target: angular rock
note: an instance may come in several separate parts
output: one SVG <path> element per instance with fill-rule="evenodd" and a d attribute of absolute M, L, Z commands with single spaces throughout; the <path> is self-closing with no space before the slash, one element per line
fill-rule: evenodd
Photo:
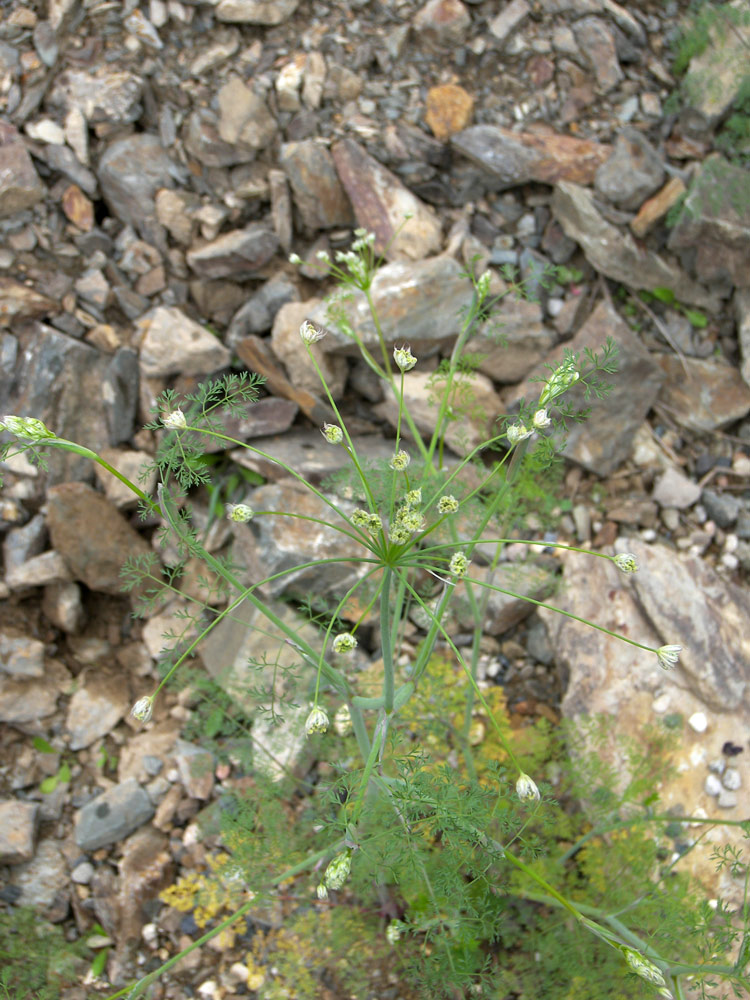
<path fill-rule="evenodd" d="M 472 20 L 461 0 L 429 0 L 413 18 L 413 28 L 421 43 L 441 48 L 447 46 L 458 47 L 464 42 Z"/>
<path fill-rule="evenodd" d="M 52 624 L 66 633 L 73 634 L 79 631 L 85 619 L 85 615 L 81 598 L 81 588 L 73 582 L 52 582 L 45 585 L 42 609 L 45 616 Z"/>
<path fill-rule="evenodd" d="M 350 139 L 344 139 L 333 145 L 332 152 L 338 174 L 352 204 L 357 221 L 360 226 L 376 234 L 375 249 L 377 253 L 385 253 L 389 260 L 405 257 L 415 260 L 420 260 L 441 249 L 442 225 L 433 211 L 402 185 L 398 178 L 372 157 L 358 144 Z"/>
<path fill-rule="evenodd" d="M 176 743 L 173 753 L 176 765 L 180 775 L 180 780 L 187 794 L 192 798 L 204 800 L 210 798 L 214 783 L 214 755 L 209 751 L 180 739 Z"/>
<path fill-rule="evenodd" d="M 148 376 L 166 376 L 179 374 L 192 375 L 210 374 L 228 365 L 231 358 L 230 353 L 213 334 L 187 316 L 177 307 L 158 306 L 135 324 L 140 332 L 140 362 L 143 373 Z"/>
<path fill-rule="evenodd" d="M 152 817 L 155 811 L 144 789 L 132 778 L 113 787 L 91 801 L 78 812 L 75 823 L 75 842 L 82 850 L 92 851 L 123 839 Z"/>
<path fill-rule="evenodd" d="M 78 685 L 69 702 L 66 723 L 69 736 L 68 744 L 71 750 L 76 751 L 89 746 L 99 738 L 109 733 L 128 712 L 132 704 L 129 686 L 121 671 L 116 671 L 98 666 L 95 670 L 86 672 L 78 678 Z"/>
<path fill-rule="evenodd" d="M 525 19 L 532 10 L 526 0 L 511 0 L 489 24 L 489 32 L 502 46 L 514 31 Z"/>
<path fill-rule="evenodd" d="M 259 449 L 257 453 L 240 448 L 230 453 L 232 461 L 261 475 L 267 480 L 274 482 L 287 478 L 289 474 L 284 467 L 291 468 L 311 482 L 318 483 L 327 476 L 341 469 L 345 457 L 340 449 L 329 447 L 324 450 L 321 446 L 321 436 L 318 430 L 304 431 L 294 431 L 268 438 L 260 438 L 253 441 L 253 446 Z M 353 437 L 353 443 L 358 455 L 369 461 L 387 463 L 393 455 L 393 445 L 378 434 Z M 331 413 L 330 420 L 335 420 L 335 415 Z M 275 461 L 263 455 L 274 456 Z"/>
<path fill-rule="evenodd" d="M 451 398 L 454 409 L 460 414 L 460 418 L 448 424 L 444 439 L 455 454 L 464 456 L 492 436 L 492 425 L 504 407 L 490 380 L 481 374 L 475 374 L 471 376 L 457 375 L 454 379 L 454 391 Z M 403 384 L 403 399 L 424 439 L 429 440 L 435 428 L 440 399 L 444 383 L 434 381 L 434 373 L 423 373 L 415 370 L 405 374 Z M 398 424 L 398 401 L 390 385 L 385 385 L 385 401 L 375 407 L 376 412 L 385 417 L 395 429 Z M 405 438 L 410 439 L 409 429 L 401 422 L 401 431 Z M 466 401 L 470 392 L 471 400 L 466 413 Z"/>
<path fill-rule="evenodd" d="M 686 358 L 684 362 L 687 369 L 687 374 L 679 358 L 671 355 L 662 355 L 657 360 L 666 377 L 659 399 L 678 423 L 692 430 L 702 432 L 717 430 L 743 418 L 750 410 L 750 390 L 735 366 L 721 360 Z"/>
<path fill-rule="evenodd" d="M 187 262 L 191 269 L 201 277 L 213 279 L 230 277 L 239 278 L 248 278 L 254 276 L 262 266 L 270 260 L 279 248 L 279 242 L 276 234 L 261 223 L 253 223 L 243 229 L 231 231 L 220 236 L 214 240 L 190 251 L 187 255 Z"/>
<path fill-rule="evenodd" d="M 741 375 L 746 384 L 750 387 L 750 289 L 738 290 L 735 294 L 733 302 L 737 328 L 737 338 L 739 343 L 741 358 Z"/>
<path fill-rule="evenodd" d="M 218 98 L 220 112 L 219 133 L 222 140 L 234 146 L 244 147 L 253 153 L 268 146 L 276 134 L 276 123 L 264 100 L 243 83 L 239 77 L 233 76 L 219 89 Z"/>
<path fill-rule="evenodd" d="M 127 71 L 113 70 L 106 66 L 99 66 L 92 74 L 83 70 L 66 70 L 57 76 L 47 102 L 54 108 L 58 108 L 66 114 L 73 108 L 79 109 L 90 125 L 104 122 L 122 124 L 134 122 L 141 116 L 142 108 L 140 101 L 144 85 L 143 78 Z"/>
<path fill-rule="evenodd" d="M 308 139 L 298 142 L 286 143 L 281 146 L 279 162 L 286 174 L 293 192 L 294 202 L 305 225 L 314 230 L 350 225 L 354 218 L 352 206 L 338 176 L 332 155 L 326 146 L 314 139 Z"/>
<path fill-rule="evenodd" d="M 49 838 L 39 840 L 32 859 L 14 868 L 9 883 L 21 891 L 17 901 L 18 905 L 31 906 L 41 911 L 56 910 L 55 916 L 58 920 L 66 915 L 68 908 L 67 896 L 69 876 L 67 863 L 58 840 Z"/>
<path fill-rule="evenodd" d="M 284 253 L 288 254 L 291 247 L 293 229 L 292 214 L 292 202 L 285 173 L 281 170 L 270 169 L 268 175 L 271 199 L 271 213 L 274 231 L 278 239 L 280 247 Z"/>
<path fill-rule="evenodd" d="M 296 286 L 283 275 L 269 280 L 250 296 L 233 316 L 226 333 L 226 343 L 233 349 L 245 337 L 252 334 L 264 334 L 271 330 L 275 317 L 282 306 L 298 300 L 299 294 Z"/>
<path fill-rule="evenodd" d="M 36 514 L 25 525 L 9 530 L 2 545 L 6 575 L 21 566 L 29 559 L 43 552 L 47 545 L 47 533 L 43 514 Z"/>
<path fill-rule="evenodd" d="M 60 305 L 49 297 L 11 278 L 2 276 L 0 280 L 0 327 L 10 326 L 15 319 L 40 318 L 48 315 L 52 315 L 60 311 Z"/>
<path fill-rule="evenodd" d="M 0 802 L 0 863 L 13 865 L 28 861 L 33 857 L 37 822 L 38 804 L 11 799 Z"/>
<path fill-rule="evenodd" d="M 84 483 L 66 483 L 51 487 L 49 492 L 47 521 L 54 548 L 63 556 L 74 578 L 86 584 L 90 589 L 111 594 L 122 594 L 121 569 L 128 558 L 151 551 L 149 545 L 130 525 L 111 503 Z"/>
<path fill-rule="evenodd" d="M 181 178 L 181 173 L 162 146 L 158 137 L 149 133 L 136 133 L 109 145 L 101 157 L 97 174 L 104 197 L 117 217 L 133 226 L 149 241 L 158 245 L 158 237 L 152 239 L 155 225 L 155 197 L 158 190 L 174 186 L 174 180 Z"/>
<path fill-rule="evenodd" d="M 48 551 L 32 557 L 21 564 L 6 571 L 5 580 L 8 587 L 14 591 L 21 591 L 33 587 L 53 585 L 65 585 L 70 579 L 70 573 L 62 557 L 56 551 Z"/>
<path fill-rule="evenodd" d="M 63 690 L 67 688 L 71 680 L 71 676 L 63 665 L 55 660 L 48 658 L 45 664 L 45 683 L 41 685 L 37 679 L 26 680 L 6 678 L 0 675 L 0 721 L 24 729 L 28 727 L 37 732 L 36 723 L 50 715 L 56 710 L 57 700 Z"/>
<path fill-rule="evenodd" d="M 652 495 L 653 499 L 663 507 L 669 507 L 679 509 L 687 509 L 698 501 L 701 495 L 701 489 L 699 485 L 689 479 L 675 468 L 670 467 L 661 475 L 654 485 Z"/>
<path fill-rule="evenodd" d="M 679 301 L 717 312 L 719 305 L 717 297 L 695 282 L 675 265 L 651 251 L 638 246 L 631 236 L 606 221 L 596 208 L 592 194 L 578 185 L 563 181 L 556 186 L 551 209 L 567 236 L 579 243 L 590 264 L 597 270 L 631 288 L 651 290 L 662 287 L 669 287 Z"/>
<path fill-rule="evenodd" d="M 668 240 L 668 247 L 673 250 L 696 250 L 695 267 L 699 280 L 707 282 L 730 282 L 743 289 L 750 286 L 750 170 L 734 166 L 716 154 L 704 161 L 690 189 Z"/>
<path fill-rule="evenodd" d="M 246 164 L 255 157 L 255 153 L 246 147 L 236 146 L 221 139 L 219 132 L 219 116 L 209 108 L 197 108 L 188 115 L 183 130 L 183 140 L 186 151 L 198 162 L 209 167 L 224 167 L 239 164 Z"/>
<path fill-rule="evenodd" d="M 11 677 L 24 678 L 41 677 L 44 673 L 44 643 L 36 639 L 11 635 L 3 631 L 0 635 L 0 670 Z"/>
<path fill-rule="evenodd" d="M 157 478 L 156 469 L 151 469 L 146 480 L 139 479 L 145 467 L 151 464 L 153 457 L 148 452 L 106 448 L 100 453 L 102 458 L 145 492 L 150 493 L 155 489 Z M 108 500 L 119 508 L 135 507 L 139 498 L 122 482 L 100 466 L 95 465 L 95 474 Z"/>
<path fill-rule="evenodd" d="M 564 453 L 567 457 L 601 476 L 608 475 L 630 455 L 635 436 L 658 394 L 664 378 L 658 366 L 633 332 L 608 303 L 602 300 L 573 339 L 564 346 L 575 352 L 581 352 L 588 348 L 599 352 L 610 335 L 619 348 L 617 373 L 605 378 L 613 387 L 607 398 L 585 400 L 582 389 L 572 389 L 562 398 L 578 409 L 591 409 L 587 421 L 569 425 L 567 443 Z M 537 399 L 541 390 L 540 383 L 527 381 L 513 391 L 511 398 L 517 400 L 523 396 L 528 402 Z M 545 358 L 545 365 L 558 365 L 562 360 L 564 351 L 561 345 Z M 548 368 L 541 368 L 535 374 L 550 377 Z"/>
<path fill-rule="evenodd" d="M 156 191 L 155 202 L 156 217 L 160 224 L 164 226 L 175 241 L 184 246 L 190 246 L 198 224 L 193 216 L 201 207 L 200 198 L 192 192 L 171 190 L 167 187 Z"/>
<path fill-rule="evenodd" d="M 271 26 L 280 24 L 287 20 L 294 12 L 299 4 L 299 0 L 220 0 L 215 9 L 217 19 L 222 22 L 252 24 Z"/>
<path fill-rule="evenodd" d="M 277 725 L 268 713 L 258 717 L 253 724 L 253 766 L 273 781 L 279 781 L 291 774 L 299 778 L 303 778 L 312 764 L 315 756 L 314 742 L 305 734 L 305 722 L 310 707 L 304 703 L 294 706 L 284 706 L 283 721 Z"/>
<path fill-rule="evenodd" d="M 474 100 L 468 92 L 456 84 L 444 84 L 430 88 L 427 94 L 425 122 L 438 140 L 443 141 L 467 128 L 471 120 L 474 107 Z"/>
<path fill-rule="evenodd" d="M 595 187 L 598 192 L 614 204 L 626 210 L 635 210 L 662 184 L 664 177 L 664 168 L 658 155 L 651 145 L 637 129 L 625 128 L 618 136 L 611 157 L 597 169 L 595 177 Z"/>
<path fill-rule="evenodd" d="M 302 350 L 299 329 L 311 311 L 321 305 L 320 300 L 314 299 L 303 303 L 295 302 L 282 306 L 275 318 L 271 335 L 271 347 L 275 355 L 284 365 L 293 388 L 321 397 L 325 394 L 318 372 L 311 364 L 306 350 Z M 341 400 L 348 372 L 348 364 L 344 357 L 324 353 L 324 345 L 319 342 L 311 346 L 311 351 L 319 365 L 321 373 L 334 400 Z"/>
<path fill-rule="evenodd" d="M 592 184 L 597 170 L 610 156 L 612 149 L 609 145 L 553 133 L 518 133 L 494 125 L 475 125 L 453 137 L 452 147 L 493 176 L 499 183 L 499 191 L 534 181 L 547 184 L 554 184 L 563 180 L 585 185 Z"/>
<path fill-rule="evenodd" d="M 466 350 L 482 356 L 478 369 L 497 383 L 516 383 L 523 379 L 557 342 L 558 337 L 542 324 L 543 312 L 540 303 L 516 298 L 511 294 L 504 298 L 493 321 L 487 324 L 482 332 L 467 342 Z"/>
<path fill-rule="evenodd" d="M 266 388 L 274 394 L 292 402 L 315 423 L 319 425 L 327 421 L 332 423 L 336 419 L 333 411 L 320 395 L 296 387 L 289 381 L 273 353 L 266 342 L 255 336 L 249 336 L 238 342 L 235 349 L 238 355 L 248 369 L 266 377 Z"/>
<path fill-rule="evenodd" d="M 443 350 L 449 349 L 460 328 L 460 313 L 470 304 L 472 293 L 471 285 L 462 275 L 463 269 L 455 259 L 441 256 L 413 263 L 401 262 L 388 264 L 378 270 L 373 280 L 370 291 L 389 355 L 394 345 L 409 344 L 415 356 L 426 355 L 439 346 Z M 378 337 L 364 294 L 356 292 L 351 299 L 341 304 L 349 322 L 366 348 L 377 358 L 381 357 Z M 353 341 L 327 320 L 327 307 L 322 305 L 310 311 L 308 319 L 316 325 L 327 329 L 330 333 L 321 343 L 325 350 L 351 356 L 359 354 Z"/>
<path fill-rule="evenodd" d="M 166 888 L 173 876 L 173 860 L 167 837 L 148 826 L 128 837 L 123 846 L 121 859 L 118 865 L 120 886 L 119 897 L 120 923 L 118 939 L 121 946 L 126 942 L 132 942 L 140 940 L 143 927 L 147 919 L 147 905 L 161 889 Z"/>
<path fill-rule="evenodd" d="M 642 204 L 637 215 L 630 223 L 630 228 L 636 236 L 642 239 L 656 223 L 666 216 L 669 210 L 686 191 L 685 183 L 678 177 L 672 177 L 659 192 Z"/>
<path fill-rule="evenodd" d="M 596 17 L 586 17 L 575 23 L 573 28 L 580 51 L 588 62 L 596 77 L 598 89 L 601 93 L 607 93 L 623 80 L 624 75 L 619 63 L 613 34 L 604 20 Z"/>
<path fill-rule="evenodd" d="M 137 352 L 129 347 L 122 347 L 115 352 L 105 371 L 102 389 L 102 396 L 108 402 L 105 414 L 109 433 L 109 443 L 114 446 L 130 439 L 134 431 L 140 381 L 140 372 Z"/>
<path fill-rule="evenodd" d="M 34 205 L 44 197 L 45 188 L 37 174 L 24 144 L 16 128 L 7 122 L 0 120 L 0 217 L 11 216 Z"/>

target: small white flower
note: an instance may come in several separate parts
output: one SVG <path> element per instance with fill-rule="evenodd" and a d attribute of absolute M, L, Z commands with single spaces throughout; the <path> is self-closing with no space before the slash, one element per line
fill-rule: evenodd
<path fill-rule="evenodd" d="M 400 450 L 394 454 L 389 463 L 391 469 L 395 471 L 404 471 L 408 466 L 410 462 L 410 457 L 407 452 L 403 450 Z"/>
<path fill-rule="evenodd" d="M 451 575 L 459 578 L 464 576 L 468 569 L 468 560 L 464 553 L 460 552 L 455 552 L 450 561 L 449 568 Z"/>
<path fill-rule="evenodd" d="M 142 723 L 146 723 L 151 719 L 153 711 L 153 696 L 144 696 L 136 701 L 131 710 L 130 715 L 138 721 Z"/>
<path fill-rule="evenodd" d="M 330 263 L 330 255 L 326 250 L 322 249 L 317 251 L 315 255 L 316 259 L 324 263 Z"/>
<path fill-rule="evenodd" d="M 297 253 L 291 253 L 288 258 L 289 262 L 293 265 L 301 265 L 302 261 L 300 257 Z"/>
<path fill-rule="evenodd" d="M 613 560 L 618 569 L 627 574 L 638 572 L 638 566 L 636 558 L 632 553 L 621 553 L 614 556 Z"/>
<path fill-rule="evenodd" d="M 569 387 L 579 380 L 580 374 L 575 368 L 575 361 L 570 358 L 559 366 L 552 374 L 540 395 L 539 404 L 541 408 L 551 402 L 558 396 L 563 394 Z"/>
<path fill-rule="evenodd" d="M 489 292 L 491 279 L 491 275 L 489 271 L 485 271 L 477 281 L 477 294 L 480 301 L 484 300 Z"/>
<path fill-rule="evenodd" d="M 326 869 L 323 880 L 324 884 L 328 889 L 339 890 L 343 886 L 351 871 L 351 860 L 350 853 L 347 851 L 336 856 L 329 864 Z"/>
<path fill-rule="evenodd" d="M 536 802 L 540 801 L 540 793 L 538 787 L 531 777 L 523 772 L 516 781 L 516 792 L 519 798 L 523 801 L 532 801 Z"/>
<path fill-rule="evenodd" d="M 244 523 L 250 521 L 254 514 L 253 509 L 248 505 L 243 503 L 235 504 L 228 503 L 225 506 L 226 517 L 230 520 L 239 523 Z"/>
<path fill-rule="evenodd" d="M 407 925 L 401 920 L 392 920 L 388 925 L 385 932 L 386 939 L 390 945 L 394 945 L 401 937 Z"/>
<path fill-rule="evenodd" d="M 440 497 L 437 507 L 439 515 L 456 512 L 459 507 L 459 503 L 455 497 L 451 495 L 445 495 Z"/>
<path fill-rule="evenodd" d="M 547 428 L 551 423 L 551 419 L 546 408 L 538 409 L 533 417 L 532 422 L 535 429 L 540 430 Z"/>
<path fill-rule="evenodd" d="M 422 491 L 420 487 L 407 492 L 405 498 L 405 504 L 408 506 L 415 506 L 421 503 L 422 499 Z"/>
<path fill-rule="evenodd" d="M 417 359 L 411 352 L 409 347 L 404 346 L 400 348 L 394 346 L 393 355 L 394 359 L 397 366 L 401 372 L 407 372 L 413 368 L 417 363 Z"/>
<path fill-rule="evenodd" d="M 638 952 L 628 948 L 623 948 L 626 961 L 632 970 L 645 980 L 659 987 L 666 987 L 666 982 L 660 969 L 652 962 Z"/>
<path fill-rule="evenodd" d="M 305 731 L 307 735 L 311 735 L 319 733 L 325 733 L 329 727 L 329 718 L 324 709 L 316 705 L 309 714 L 305 723 Z"/>
<path fill-rule="evenodd" d="M 411 531 L 401 523 L 395 523 L 390 530 L 390 539 L 393 543 L 398 545 L 405 544 L 411 539 Z"/>
<path fill-rule="evenodd" d="M 306 321 L 302 323 L 299 332 L 301 338 L 305 344 L 309 346 L 321 340 L 326 335 L 326 331 L 316 328 L 310 322 Z"/>
<path fill-rule="evenodd" d="M 532 432 L 523 423 L 519 423 L 508 426 L 506 430 L 506 435 L 510 444 L 514 446 L 521 441 L 531 436 Z"/>
<path fill-rule="evenodd" d="M 343 432 L 341 427 L 334 424 L 324 423 L 322 430 L 323 435 L 328 443 L 336 445 L 340 444 L 343 439 Z"/>
<path fill-rule="evenodd" d="M 30 441 L 40 441 L 46 438 L 55 437 L 54 433 L 48 429 L 42 421 L 33 417 L 21 417 L 14 415 L 5 415 L 0 422 L 0 427 L 15 437 Z"/>
<path fill-rule="evenodd" d="M 175 430 L 185 428 L 187 424 L 186 418 L 182 410 L 178 408 L 163 415 L 162 420 L 163 425 L 169 429 Z"/>
<path fill-rule="evenodd" d="M 328 899 L 328 890 L 325 884 L 321 882 L 316 888 L 316 895 L 319 900 L 324 900 Z"/>
<path fill-rule="evenodd" d="M 681 645 L 665 645 L 656 650 L 659 665 L 664 669 L 669 670 L 679 661 L 679 655 L 682 649 Z"/>
<path fill-rule="evenodd" d="M 339 633 L 333 640 L 332 645 L 334 652 L 341 654 L 346 654 L 351 652 L 357 647 L 358 643 L 355 636 L 348 632 Z"/>

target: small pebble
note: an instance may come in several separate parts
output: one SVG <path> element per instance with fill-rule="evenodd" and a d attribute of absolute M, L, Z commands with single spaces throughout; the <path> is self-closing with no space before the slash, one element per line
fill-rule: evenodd
<path fill-rule="evenodd" d="M 668 710 L 671 700 L 671 696 L 669 692 L 662 694 L 655 698 L 652 703 L 652 710 L 658 714 L 663 714 Z"/>
<path fill-rule="evenodd" d="M 145 755 L 142 760 L 144 768 L 149 775 L 153 777 L 159 774 L 163 767 L 163 761 L 158 757 L 154 755 Z"/>
<path fill-rule="evenodd" d="M 651 528 L 646 528 L 641 533 L 641 537 L 643 541 L 649 543 L 655 541 L 657 537 L 657 533 L 655 529 Z"/>
<path fill-rule="evenodd" d="M 738 804 L 738 797 L 736 792 L 724 789 L 722 789 L 717 799 L 718 808 L 727 809 L 735 808 Z"/>
<path fill-rule="evenodd" d="M 95 868 L 89 861 L 84 861 L 77 865 L 73 870 L 71 874 L 71 878 L 74 883 L 81 885 L 85 885 L 89 884 L 94 875 Z"/>
<path fill-rule="evenodd" d="M 717 796 L 724 791 L 721 781 L 715 774 L 709 774 L 706 778 L 704 784 L 704 789 L 707 794 L 711 796 Z"/>
<path fill-rule="evenodd" d="M 726 767 L 726 760 L 723 758 L 718 758 L 711 761 L 708 765 L 710 771 L 717 774 L 722 775 Z"/>
<path fill-rule="evenodd" d="M 701 712 L 696 712 L 688 718 L 688 723 L 695 732 L 702 733 L 706 731 L 708 723 L 705 713 Z"/>
<path fill-rule="evenodd" d="M 158 932 L 157 925 L 153 923 L 148 923 L 143 926 L 141 935 L 145 943 L 151 947 L 156 947 L 158 942 Z"/>
<path fill-rule="evenodd" d="M 739 565 L 739 560 L 737 556 L 729 552 L 725 552 L 720 559 L 722 565 L 731 570 L 737 569 Z"/>
<path fill-rule="evenodd" d="M 702 807 L 698 807 L 692 810 L 692 816 L 699 822 L 693 822 L 689 824 L 692 827 L 699 827 L 703 825 L 699 820 L 709 818 L 707 813 Z"/>
<path fill-rule="evenodd" d="M 724 772 L 721 780 L 725 789 L 735 791 L 741 787 L 742 782 L 740 772 L 736 768 L 728 767 Z"/>

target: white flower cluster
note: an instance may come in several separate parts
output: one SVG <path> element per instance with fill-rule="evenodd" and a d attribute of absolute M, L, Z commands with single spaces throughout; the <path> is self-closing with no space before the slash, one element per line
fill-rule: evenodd
<path fill-rule="evenodd" d="M 389 463 L 390 468 L 394 471 L 404 471 L 410 463 L 410 456 L 405 450 L 400 450 L 394 454 Z"/>
<path fill-rule="evenodd" d="M 547 381 L 539 399 L 539 407 L 543 408 L 560 396 L 572 385 L 579 380 L 580 375 L 575 366 L 574 358 L 568 358 L 555 370 Z"/>
<path fill-rule="evenodd" d="M 394 347 L 393 354 L 394 359 L 397 366 L 402 373 L 410 371 L 417 364 L 417 358 L 411 352 L 409 347 L 404 346 L 400 348 Z"/>
<path fill-rule="evenodd" d="M 369 533 L 373 535 L 377 533 L 382 527 L 382 523 L 380 518 L 377 514 L 369 512 L 358 507 L 352 514 L 351 521 L 355 526 L 363 528 Z"/>
<path fill-rule="evenodd" d="M 322 430 L 322 433 L 327 442 L 334 445 L 337 445 L 341 443 L 343 439 L 343 431 L 341 427 L 335 424 L 324 423 Z"/>
<path fill-rule="evenodd" d="M 406 544 L 413 534 L 423 530 L 425 526 L 425 519 L 422 513 L 415 508 L 422 502 L 422 489 L 415 489 L 407 492 L 403 503 L 398 509 L 389 530 L 390 540 L 397 544 Z"/>
<path fill-rule="evenodd" d="M 319 733 L 325 733 L 329 727 L 329 718 L 325 710 L 317 705 L 315 705 L 307 717 L 305 724 L 305 731 L 308 736 Z"/>
<path fill-rule="evenodd" d="M 339 634 L 333 639 L 332 646 L 334 652 L 341 654 L 347 654 L 352 652 L 357 647 L 358 642 L 355 636 L 347 631 Z"/>
<path fill-rule="evenodd" d="M 663 669 L 668 670 L 677 664 L 682 647 L 679 645 L 664 645 L 656 651 L 659 664 Z"/>
<path fill-rule="evenodd" d="M 227 503 L 225 506 L 225 512 L 228 519 L 237 523 L 245 523 L 252 519 L 254 515 L 254 511 L 249 505 L 242 503 L 237 504 Z"/>
<path fill-rule="evenodd" d="M 467 572 L 469 563 L 466 556 L 463 552 L 455 552 L 450 561 L 449 568 L 451 575 L 457 578 L 463 577 Z"/>

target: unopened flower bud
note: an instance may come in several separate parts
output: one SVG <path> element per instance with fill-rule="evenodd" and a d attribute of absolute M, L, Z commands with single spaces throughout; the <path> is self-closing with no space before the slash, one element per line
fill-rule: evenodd
<path fill-rule="evenodd" d="M 516 781 L 516 792 L 519 798 L 523 801 L 540 801 L 540 793 L 538 787 L 531 777 L 523 772 Z"/>
<path fill-rule="evenodd" d="M 343 439 L 343 432 L 341 427 L 335 424 L 324 423 L 322 430 L 323 435 L 328 443 L 335 445 L 337 445 L 341 443 Z"/>
<path fill-rule="evenodd" d="M 508 426 L 506 430 L 506 435 L 510 444 L 515 445 L 521 441 L 531 436 L 532 432 L 523 423 L 519 423 Z"/>
<path fill-rule="evenodd" d="M 355 636 L 348 632 L 339 633 L 333 640 L 332 645 L 334 652 L 342 654 L 347 654 L 351 652 L 357 647 L 358 643 Z"/>
<path fill-rule="evenodd" d="M 547 428 L 551 423 L 551 419 L 546 408 L 538 409 L 533 417 L 532 422 L 535 429 L 540 430 Z"/>
<path fill-rule="evenodd" d="M 656 651 L 659 664 L 663 669 L 668 670 L 672 668 L 679 660 L 679 655 L 682 649 L 681 645 L 664 645 Z"/>
<path fill-rule="evenodd" d="M 235 504 L 228 503 L 225 506 L 226 517 L 230 520 L 239 523 L 248 522 L 253 517 L 254 513 L 253 509 L 248 505 L 243 503 Z"/>
<path fill-rule="evenodd" d="M 21 439 L 33 442 L 55 437 L 54 433 L 47 428 L 43 421 L 33 417 L 21 417 L 13 415 L 5 415 L 0 422 L 0 428 L 5 430 L 12 435 Z"/>
<path fill-rule="evenodd" d="M 661 971 L 654 963 L 647 959 L 641 953 L 629 948 L 623 948 L 626 961 L 630 968 L 643 979 L 659 987 L 666 987 L 666 982 Z"/>
<path fill-rule="evenodd" d="M 455 552 L 450 561 L 449 568 L 451 575 L 460 578 L 464 576 L 468 569 L 468 560 L 464 553 L 460 552 Z"/>
<path fill-rule="evenodd" d="M 169 429 L 175 430 L 185 428 L 187 424 L 186 418 L 182 410 L 178 408 L 163 415 L 162 420 L 163 425 Z"/>
<path fill-rule="evenodd" d="M 406 372 L 412 369 L 417 364 L 417 358 L 411 352 L 409 347 L 404 346 L 400 348 L 394 347 L 393 356 L 396 364 L 401 372 Z"/>
<path fill-rule="evenodd" d="M 133 718 L 142 723 L 146 723 L 151 719 L 153 712 L 153 696 L 144 696 L 136 701 L 131 710 L 130 714 Z"/>
<path fill-rule="evenodd" d="M 477 281 L 477 294 L 480 300 L 483 301 L 489 292 L 491 279 L 491 275 L 489 271 L 485 271 L 479 278 Z"/>
<path fill-rule="evenodd" d="M 291 253 L 288 258 L 289 262 L 293 265 L 301 265 L 302 261 L 300 257 L 297 253 Z"/>
<path fill-rule="evenodd" d="M 329 864 L 325 872 L 323 882 L 328 889 L 337 890 L 341 889 L 349 875 L 351 871 L 351 860 L 350 853 L 347 851 L 336 856 Z"/>
<path fill-rule="evenodd" d="M 388 925 L 385 932 L 386 939 L 389 944 L 393 945 L 402 937 L 403 933 L 406 928 L 406 924 L 400 920 L 392 920 Z"/>
<path fill-rule="evenodd" d="M 394 454 L 389 463 L 391 469 L 395 471 L 404 471 L 408 466 L 410 462 L 410 457 L 407 452 L 403 450 L 400 450 Z"/>
<path fill-rule="evenodd" d="M 316 888 L 316 895 L 319 900 L 324 900 L 328 899 L 328 890 L 325 884 L 321 882 Z"/>
<path fill-rule="evenodd" d="M 459 508 L 459 504 L 456 498 L 451 495 L 445 495 L 440 497 L 437 507 L 439 515 L 456 512 Z"/>
<path fill-rule="evenodd" d="M 637 572 L 638 568 L 636 557 L 630 553 L 621 553 L 614 556 L 613 560 L 618 569 L 628 574 Z"/>
<path fill-rule="evenodd" d="M 301 338 L 306 345 L 311 345 L 321 340 L 326 334 L 326 332 L 315 327 L 309 322 L 305 320 L 302 324 L 299 331 Z"/>
<path fill-rule="evenodd" d="M 329 718 L 324 709 L 316 705 L 309 714 L 305 723 L 305 731 L 307 735 L 313 735 L 319 733 L 325 733 L 329 727 Z"/>
<path fill-rule="evenodd" d="M 420 487 L 407 492 L 405 498 L 405 504 L 408 506 L 415 506 L 421 503 L 422 499 L 422 491 Z"/>

